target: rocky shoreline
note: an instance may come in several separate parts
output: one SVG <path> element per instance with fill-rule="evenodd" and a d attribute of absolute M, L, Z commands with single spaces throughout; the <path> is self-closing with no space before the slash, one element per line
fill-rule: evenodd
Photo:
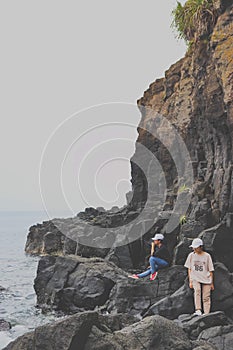
<path fill-rule="evenodd" d="M 15 350 L 44 349 L 79 350 L 83 349 L 87 350 L 92 349 L 122 349 L 137 350 L 146 349 L 169 350 L 173 349 L 186 350 L 214 350 L 223 348 L 221 344 L 225 343 L 225 349 L 230 349 L 232 342 L 233 331 L 233 326 L 222 312 L 217 312 L 206 316 L 202 316 L 193 318 L 189 316 L 184 315 L 174 322 L 158 315 L 147 317 L 141 321 L 137 321 L 134 317 L 126 314 L 108 315 L 101 315 L 97 312 L 93 311 L 89 311 L 76 314 L 54 324 L 40 327 L 33 332 L 27 334 L 21 337 L 15 342 L 5 348 Z M 206 341 L 211 339 L 212 344 Z"/>
<path fill-rule="evenodd" d="M 138 131 L 138 138 L 135 153 L 131 160 L 132 193 L 127 194 L 127 206 L 107 211 L 102 208 L 87 208 L 75 217 L 64 219 L 58 218 L 35 225 L 30 228 L 25 248 L 26 253 L 41 255 L 34 286 L 37 296 L 37 306 L 44 312 L 52 310 L 67 316 L 60 321 L 40 327 L 9 344 L 4 350 L 21 350 L 43 349 L 47 350 L 132 349 L 231 350 L 233 341 L 233 193 L 232 154 L 233 136 L 232 131 L 233 115 L 233 1 L 215 0 L 214 5 L 219 17 L 208 28 L 208 34 L 198 22 L 196 40 L 184 58 L 175 64 L 165 73 L 165 77 L 152 83 L 138 103 L 142 116 Z M 183 265 L 188 254 L 190 242 L 197 237 L 203 238 L 205 248 L 213 257 L 215 269 L 215 290 L 212 294 L 212 312 L 208 315 L 193 317 L 193 296 L 187 282 L 187 272 Z M 163 118 L 169 121 L 183 138 L 190 156 L 194 180 L 190 187 L 185 178 L 181 179 L 168 150 L 176 148 L 175 139 L 168 139 L 167 148 L 153 135 L 148 132 L 148 127 L 158 133 L 165 128 Z M 144 270 L 150 248 L 150 239 L 157 232 L 162 232 L 172 257 L 172 266 L 160 271 L 155 281 L 129 279 L 128 274 Z M 160 195 L 150 158 L 142 158 L 140 143 L 153 153 L 160 163 L 166 178 L 166 197 L 162 212 L 156 209 L 160 207 Z M 189 195 L 191 199 L 187 209 L 184 213 L 175 207 L 177 201 L 184 202 Z M 179 224 L 169 231 L 168 224 L 172 214 Z M 98 229 L 105 228 L 104 239 L 96 234 Z M 141 159 L 146 176 L 137 164 L 136 159 Z M 85 239 L 93 240 L 99 244 L 85 245 Z M 126 226 L 130 237 L 137 237 L 127 241 Z M 148 188 L 153 190 L 148 201 Z M 117 229 L 117 234 L 113 236 L 113 229 Z"/>

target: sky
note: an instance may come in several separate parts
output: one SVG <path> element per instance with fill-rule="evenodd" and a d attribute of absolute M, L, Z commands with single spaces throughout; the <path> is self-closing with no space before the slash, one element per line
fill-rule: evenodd
<path fill-rule="evenodd" d="M 135 103 L 155 79 L 163 76 L 166 69 L 184 55 L 186 48 L 184 43 L 176 39 L 174 31 L 170 27 L 172 19 L 171 12 L 176 4 L 175 0 L 158 1 L 154 0 L 141 1 L 137 0 L 62 1 L 58 0 L 41 1 L 17 0 L 0 2 L 0 35 L 1 39 L 0 78 L 1 99 L 0 110 L 1 121 L 0 136 L 1 168 L 0 195 L 0 211 L 24 211 L 45 210 L 49 212 L 64 211 L 78 212 L 89 206 L 102 206 L 108 209 L 115 205 L 125 205 L 125 194 L 130 188 L 130 166 L 129 159 L 133 155 L 137 134 L 136 127 L 141 119 Z"/>

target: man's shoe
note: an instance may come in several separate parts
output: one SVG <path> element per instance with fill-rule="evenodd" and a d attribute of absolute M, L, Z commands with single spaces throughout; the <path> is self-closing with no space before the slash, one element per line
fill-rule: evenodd
<path fill-rule="evenodd" d="M 135 279 L 139 279 L 138 275 L 136 274 L 132 274 L 134 275 L 128 275 L 128 277 Z"/>
<path fill-rule="evenodd" d="M 201 310 L 196 310 L 193 315 L 197 316 L 201 316 L 202 314 Z"/>
<path fill-rule="evenodd" d="M 154 272 L 154 273 L 150 275 L 150 281 L 156 280 L 155 279 L 157 276 L 157 272 Z"/>

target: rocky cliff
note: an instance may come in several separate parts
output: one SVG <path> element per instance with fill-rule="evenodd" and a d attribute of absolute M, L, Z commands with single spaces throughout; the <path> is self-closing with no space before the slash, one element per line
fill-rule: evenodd
<path fill-rule="evenodd" d="M 31 227 L 26 244 L 26 253 L 47 253 L 58 252 L 90 256 L 95 255 L 103 257 L 110 253 L 114 261 L 121 265 L 121 257 L 107 249 L 92 250 L 77 242 L 77 237 L 82 231 L 84 236 L 89 234 L 93 227 L 98 226 L 108 228 L 120 227 L 131 223 L 148 205 L 143 217 L 131 226 L 128 233 L 143 231 L 145 240 L 135 240 L 124 249 L 123 255 L 129 257 L 127 266 L 137 267 L 143 261 L 149 247 L 145 242 L 158 230 L 167 234 L 167 223 L 174 210 L 178 198 L 189 191 L 190 197 L 188 210 L 178 211 L 179 218 L 183 213 L 187 222 L 184 226 L 174 224 L 174 230 L 166 237 L 171 251 L 174 252 L 174 262 L 182 263 L 182 257 L 188 253 L 187 246 L 191 238 L 201 235 L 208 249 L 212 251 L 217 260 L 224 263 L 232 272 L 233 266 L 230 256 L 233 239 L 231 233 L 233 205 L 232 160 L 233 88 L 233 49 L 232 1 L 215 1 L 219 16 L 209 29 L 209 33 L 203 36 L 201 32 L 185 56 L 165 72 L 165 77 L 152 83 L 138 103 L 142 116 L 139 127 L 135 153 L 131 160 L 132 194 L 127 207 L 106 211 L 102 208 L 88 208 L 73 218 L 64 220 L 58 219 L 46 222 Z M 182 177 L 187 159 L 177 159 L 176 154 L 183 151 L 175 136 L 168 130 L 172 125 L 185 143 L 188 153 L 188 160 L 192 166 L 192 179 Z M 160 164 L 166 184 L 165 192 L 160 193 L 158 187 L 161 186 L 156 171 L 151 165 L 151 158 L 143 155 L 141 145 L 145 146 Z M 154 214 L 161 194 L 166 196 L 159 216 Z M 71 228 L 68 236 L 62 233 L 62 223 Z M 148 182 L 154 183 L 154 187 L 148 191 Z M 84 222 L 88 222 L 88 233 L 85 226 Z M 178 161 L 185 163 L 179 165 Z"/>
<path fill-rule="evenodd" d="M 184 57 L 165 72 L 165 77 L 152 83 L 138 103 L 142 116 L 139 127 L 135 153 L 131 160 L 132 194 L 128 195 L 128 206 L 107 211 L 102 208 L 88 208 L 71 219 L 56 219 L 32 226 L 28 235 L 25 249 L 28 254 L 47 254 L 40 261 L 35 282 L 38 304 L 43 310 L 52 309 L 70 314 L 83 312 L 78 318 L 88 319 L 88 332 L 84 333 L 82 321 L 78 330 L 73 329 L 63 348 L 70 349 L 76 348 L 80 337 L 80 349 L 89 349 L 100 334 L 98 349 L 146 349 L 231 349 L 233 329 L 233 176 L 232 172 L 233 120 L 233 1 L 217 0 L 213 3 L 215 16 L 207 25 L 197 22 L 195 39 Z M 186 280 L 186 272 L 182 265 L 189 252 L 190 241 L 196 237 L 202 237 L 206 250 L 211 253 L 215 263 L 216 289 L 213 294 L 212 314 L 197 320 L 187 315 L 193 311 L 193 299 Z M 125 271 L 137 271 L 144 267 L 146 257 L 149 252 L 149 240 L 155 232 L 163 232 L 173 259 L 172 267 L 161 272 L 153 285 L 148 281 L 129 281 Z M 135 345 L 135 334 L 131 325 L 136 320 L 130 319 L 125 329 L 125 325 L 112 330 L 106 315 L 102 327 L 96 314 L 88 314 L 89 310 L 97 310 L 104 315 L 128 314 L 140 321 L 135 327 L 142 330 L 159 321 L 169 330 L 179 324 L 189 339 L 181 332 L 175 345 L 170 345 L 162 338 L 154 338 L 148 333 L 149 343 Z M 38 344 L 31 349 L 40 349 L 40 330 L 19 341 Z M 85 240 L 88 236 L 102 242 L 93 246 L 85 245 Z M 104 238 L 96 235 L 96 228 L 106 228 Z M 125 231 L 131 239 L 123 239 L 123 244 L 117 244 L 119 237 L 125 237 Z M 153 317 L 164 317 L 172 323 Z M 21 348 L 15 344 L 6 349 Z M 118 228 L 117 235 L 112 234 L 114 228 Z M 112 345 L 106 348 L 106 340 Z"/>
<path fill-rule="evenodd" d="M 170 158 L 166 149 L 157 142 L 146 132 L 148 123 L 154 123 L 151 119 L 151 110 L 166 118 L 176 129 L 183 138 L 189 153 L 192 164 L 194 179 L 192 186 L 192 196 L 189 208 L 186 214 L 188 223 L 179 230 L 177 237 L 179 242 L 176 248 L 175 261 L 181 263 L 183 262 L 181 251 L 187 246 L 189 239 L 200 235 L 204 240 L 206 247 L 212 251 L 215 258 L 223 263 L 232 271 L 233 266 L 230 258 L 233 238 L 231 231 L 232 204 L 232 157 L 233 79 L 233 40 L 232 7 L 230 6 L 217 20 L 212 29 L 209 37 L 200 37 L 195 41 L 185 57 L 175 64 L 165 73 L 165 78 L 153 82 L 138 103 L 144 114 L 140 124 L 138 141 L 153 150 L 163 167 L 169 190 L 169 196 L 167 200 L 167 208 L 172 211 L 176 197 L 176 187 L 179 180 L 175 167 Z M 139 203 L 145 201 L 146 190 L 140 175 L 137 171 L 132 171 L 132 181 L 134 190 L 139 198 Z M 163 122 L 159 126 L 157 122 L 157 127 L 162 128 Z M 167 226 L 162 223 L 162 229 Z M 178 146 L 174 144 L 170 148 Z"/>

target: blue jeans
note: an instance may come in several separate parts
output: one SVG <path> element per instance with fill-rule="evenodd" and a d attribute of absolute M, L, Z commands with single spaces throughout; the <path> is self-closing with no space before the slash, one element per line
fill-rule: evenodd
<path fill-rule="evenodd" d="M 155 271 L 156 273 L 159 269 L 167 267 L 169 264 L 168 262 L 164 260 L 157 257 L 151 256 L 149 260 L 150 264 L 150 268 L 146 270 L 146 271 L 139 274 L 138 275 L 139 278 L 142 278 L 154 273 Z"/>

